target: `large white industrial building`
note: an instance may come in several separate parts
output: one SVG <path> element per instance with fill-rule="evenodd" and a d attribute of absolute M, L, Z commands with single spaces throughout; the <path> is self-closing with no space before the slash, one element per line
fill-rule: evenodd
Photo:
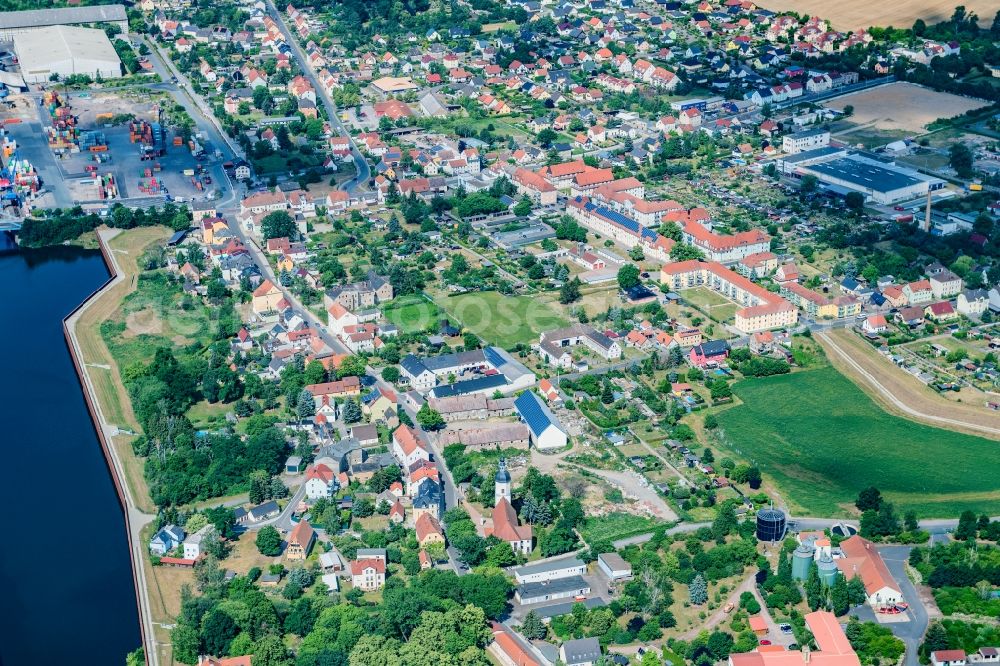
<path fill-rule="evenodd" d="M 128 33 L 128 20 L 125 7 L 120 4 L 94 6 L 41 9 L 4 12 L 0 12 L 0 41 L 11 41 L 16 35 L 58 25 L 89 25 L 112 24 L 117 25 L 123 33 Z"/>
<path fill-rule="evenodd" d="M 121 61 L 114 47 L 103 30 L 68 26 L 52 26 L 24 32 L 14 35 L 14 48 L 18 58 L 22 75 L 27 83 L 48 82 L 54 73 L 63 79 L 75 74 L 87 75 L 93 78 L 118 78 L 122 76 Z"/>

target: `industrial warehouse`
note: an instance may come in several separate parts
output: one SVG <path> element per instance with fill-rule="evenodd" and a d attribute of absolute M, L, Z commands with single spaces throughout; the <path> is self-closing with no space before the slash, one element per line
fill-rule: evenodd
<path fill-rule="evenodd" d="M 60 25 L 32 30 L 14 35 L 14 48 L 18 58 L 24 80 L 29 83 L 49 82 L 54 74 L 61 79 L 74 75 L 85 75 L 95 79 L 121 78 L 122 74 L 121 61 L 114 47 L 103 30 Z"/>
<path fill-rule="evenodd" d="M 784 173 L 792 173 L 799 177 L 811 175 L 832 191 L 842 195 L 851 192 L 858 192 L 864 195 L 866 201 L 874 204 L 889 205 L 926 196 L 929 191 L 935 191 L 944 187 L 945 182 L 938 178 L 924 175 L 912 170 L 899 167 L 890 162 L 884 163 L 856 154 L 848 154 L 840 148 L 820 148 L 811 151 L 807 151 L 779 160 L 779 170 Z"/>
<path fill-rule="evenodd" d="M 120 4 L 99 6 L 43 9 L 5 12 L 0 13 L 0 41 L 10 41 L 17 35 L 31 32 L 50 27 L 62 25 L 66 26 L 111 24 L 115 25 L 124 33 L 128 33 L 128 20 L 125 7 Z"/>

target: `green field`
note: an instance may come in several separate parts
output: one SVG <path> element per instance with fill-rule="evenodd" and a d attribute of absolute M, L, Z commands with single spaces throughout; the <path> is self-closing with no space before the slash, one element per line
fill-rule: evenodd
<path fill-rule="evenodd" d="M 706 287 L 695 287 L 681 291 L 681 295 L 685 303 L 701 311 L 716 321 L 725 322 L 734 318 L 738 306 L 724 296 Z"/>
<path fill-rule="evenodd" d="M 733 389 L 743 404 L 717 414 L 724 442 L 743 457 L 755 461 L 778 486 L 796 514 L 812 516 L 837 516 L 854 509 L 853 502 L 860 489 L 873 485 L 896 504 L 899 513 L 912 508 L 921 517 L 956 517 L 965 509 L 996 516 L 1000 511 L 1000 491 L 992 474 L 985 472 L 984 461 L 997 461 L 1000 447 L 998 442 L 927 426 L 888 414 L 835 368 L 827 367 L 794 374 L 738 382 Z"/>
<path fill-rule="evenodd" d="M 402 333 L 412 333 L 424 331 L 431 327 L 436 330 L 440 317 L 440 311 L 436 304 L 418 295 L 411 295 L 397 298 L 388 304 L 383 311 L 386 319 L 399 328 Z"/>
<path fill-rule="evenodd" d="M 567 325 L 568 321 L 542 298 L 525 296 L 509 296 L 492 291 L 467 293 L 452 297 L 442 296 L 436 299 L 437 304 L 462 326 L 488 342 L 508 349 L 519 343 L 528 344 L 538 341 L 540 332 Z"/>
<path fill-rule="evenodd" d="M 613 513 L 605 516 L 596 516 L 588 517 L 580 531 L 582 537 L 588 544 L 607 543 L 645 533 L 654 529 L 663 522 L 650 518 L 623 513 Z"/>
<path fill-rule="evenodd" d="M 207 343 L 210 339 L 212 325 L 210 310 L 197 299 L 184 296 L 181 286 L 172 280 L 165 271 L 140 273 L 136 290 L 123 300 L 120 308 L 110 317 L 101 323 L 101 333 L 116 362 L 123 369 L 134 363 L 149 363 L 158 348 L 183 346 L 196 341 Z"/>

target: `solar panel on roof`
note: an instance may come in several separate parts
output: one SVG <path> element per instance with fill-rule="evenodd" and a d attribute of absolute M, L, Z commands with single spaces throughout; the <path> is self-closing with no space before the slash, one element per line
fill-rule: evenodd
<path fill-rule="evenodd" d="M 499 367 L 507 363 L 505 360 L 495 348 L 491 347 L 486 347 L 483 351 L 487 361 L 495 367 Z"/>
<path fill-rule="evenodd" d="M 551 425 L 551 420 L 547 414 L 539 398 L 531 391 L 524 391 L 515 401 L 515 407 L 536 437 L 542 434 L 549 425 Z"/>

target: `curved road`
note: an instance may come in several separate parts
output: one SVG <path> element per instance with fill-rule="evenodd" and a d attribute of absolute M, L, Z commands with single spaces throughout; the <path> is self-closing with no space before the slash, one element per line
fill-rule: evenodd
<path fill-rule="evenodd" d="M 815 334 L 832 348 L 841 359 L 856 371 L 888 401 L 899 410 L 922 421 L 929 421 L 949 426 L 955 426 L 986 433 L 1000 437 L 1000 428 L 981 425 L 957 419 L 926 414 L 910 407 L 898 398 L 848 354 L 838 346 L 836 342 L 824 332 Z"/>
<path fill-rule="evenodd" d="M 291 48 L 300 68 L 315 90 L 318 98 L 326 110 L 331 128 L 337 129 L 341 134 L 349 139 L 352 154 L 356 170 L 356 176 L 342 185 L 343 189 L 349 193 L 357 189 L 366 189 L 368 180 L 371 176 L 370 168 L 367 161 L 361 153 L 350 134 L 344 126 L 338 113 L 336 105 L 323 87 L 319 85 L 313 70 L 308 64 L 304 53 L 299 43 L 287 26 L 284 19 L 272 0 L 265 0 L 271 17 L 276 22 L 282 33 L 286 42 Z"/>

